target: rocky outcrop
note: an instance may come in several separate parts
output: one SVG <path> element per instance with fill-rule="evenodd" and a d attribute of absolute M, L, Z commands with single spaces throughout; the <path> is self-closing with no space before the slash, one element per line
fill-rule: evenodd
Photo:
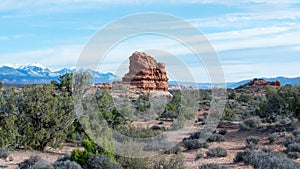
<path fill-rule="evenodd" d="M 250 88 L 264 88 L 268 86 L 278 87 L 282 86 L 281 85 L 280 81 L 269 82 L 263 79 L 260 79 L 256 78 L 251 81 L 245 84 L 238 87 L 237 89 Z"/>
<path fill-rule="evenodd" d="M 129 83 L 139 89 L 146 91 L 168 91 L 168 78 L 166 74 L 165 65 L 164 63 L 158 63 L 155 59 L 143 52 L 138 52 L 136 51 L 129 57 L 130 61 L 129 72 L 121 79 L 125 83 Z"/>
<path fill-rule="evenodd" d="M 250 86 L 260 86 L 258 85 L 267 86 L 267 85 L 274 86 L 279 86 L 277 87 L 281 86 L 280 80 L 279 82 L 278 80 L 274 82 L 269 82 L 263 79 L 258 79 L 256 78 L 254 79 L 247 84 Z"/>

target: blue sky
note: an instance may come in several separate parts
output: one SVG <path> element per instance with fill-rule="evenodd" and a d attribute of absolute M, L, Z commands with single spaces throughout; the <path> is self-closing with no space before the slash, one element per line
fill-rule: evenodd
<path fill-rule="evenodd" d="M 281 76 L 294 77 L 299 76 L 300 68 L 300 2 L 293 0 L 280 0 L 276 1 L 262 0 L 248 0 L 240 1 L 230 0 L 222 2 L 218 0 L 162 1 L 155 0 L 151 1 L 141 0 L 128 1 L 122 0 L 111 1 L 105 0 L 45 0 L 41 1 L 27 0 L 1 0 L 0 5 L 0 64 L 26 64 L 38 62 L 54 70 L 75 65 L 82 49 L 87 42 L 100 28 L 121 17 L 142 12 L 159 12 L 177 16 L 187 21 L 200 30 L 209 40 L 219 56 L 223 68 L 226 81 L 237 81 L 257 77 L 272 77 Z M 189 55 L 187 50 L 176 47 L 170 48 L 171 41 L 160 37 L 146 36 L 141 39 L 131 39 L 116 47 L 116 51 L 111 53 L 106 65 L 102 65 L 101 71 L 114 73 L 116 67 L 120 67 L 119 55 L 129 56 L 135 50 L 145 50 L 159 46 L 163 46 L 175 55 L 181 56 Z M 209 81 L 208 75 L 206 75 L 205 68 L 198 64 L 194 67 L 188 62 L 197 82 L 205 82 Z M 182 77 L 181 81 L 188 81 Z"/>

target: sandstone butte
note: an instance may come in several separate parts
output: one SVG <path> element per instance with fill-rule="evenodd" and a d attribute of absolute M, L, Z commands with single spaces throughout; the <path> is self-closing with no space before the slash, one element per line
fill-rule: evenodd
<path fill-rule="evenodd" d="M 129 68 L 129 72 L 122 78 L 123 83 L 128 83 L 133 86 L 134 86 L 138 89 L 145 91 L 168 91 L 168 79 L 165 68 L 165 64 L 157 62 L 154 58 L 150 56 L 143 52 L 139 52 L 135 51 L 129 58 L 130 62 Z"/>

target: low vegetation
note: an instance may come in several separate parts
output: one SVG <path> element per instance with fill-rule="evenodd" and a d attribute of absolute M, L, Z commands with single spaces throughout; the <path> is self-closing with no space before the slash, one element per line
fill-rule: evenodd
<path fill-rule="evenodd" d="M 162 149 L 168 145 L 162 132 L 182 129 L 186 121 L 193 121 L 195 126 L 202 128 L 206 125 L 209 114 L 211 95 L 211 90 L 171 91 L 173 96 L 161 107 L 153 106 L 153 98 L 148 94 L 141 94 L 136 99 L 114 100 L 108 88 L 94 88 L 94 95 L 85 95 L 85 101 L 75 106 L 77 99 L 76 94 L 84 95 L 89 89 L 83 88 L 75 82 L 90 84 L 90 74 L 80 73 L 75 75 L 67 73 L 59 78 L 58 82 L 54 81 L 50 84 L 40 85 L 26 85 L 20 90 L 11 88 L 0 91 L 0 148 L 0 158 L 7 161 L 10 155 L 9 151 L 22 150 L 33 150 L 44 151 L 47 147 L 58 148 L 67 142 L 78 147 L 69 154 L 62 157 L 51 163 L 38 156 L 32 156 L 18 164 L 19 168 L 41 168 L 58 169 L 69 168 L 73 169 L 102 168 L 116 168 L 175 169 L 186 169 L 186 160 L 182 153 L 193 153 L 192 159 L 199 169 L 213 168 L 227 168 L 223 165 L 204 163 L 212 158 L 231 158 L 233 151 L 235 156 L 233 164 L 241 164 L 250 165 L 254 168 L 258 169 L 262 168 L 267 169 L 276 168 L 291 169 L 300 167 L 296 161 L 300 156 L 300 132 L 297 128 L 300 116 L 300 86 L 283 86 L 279 88 L 267 88 L 264 94 L 252 92 L 256 90 L 244 89 L 228 90 L 228 98 L 219 128 L 212 133 L 208 133 L 204 130 L 192 133 L 174 147 L 167 150 Z M 124 143 L 122 148 L 126 150 L 133 146 L 136 154 L 160 150 L 163 154 L 156 157 L 136 159 L 130 157 L 134 154 L 128 151 L 126 157 L 114 154 L 116 148 L 114 142 L 118 144 Z M 246 133 L 238 150 L 229 149 L 223 145 L 240 136 L 232 133 Z M 151 139 L 155 136 L 156 142 L 143 146 L 132 144 L 129 138 Z M 152 119 L 156 119 L 157 123 L 149 126 L 129 125 L 136 121 L 148 122 Z M 78 116 L 76 108 L 82 108 L 83 116 Z M 112 129 L 122 136 L 113 137 Z M 283 148 L 276 150 L 276 146 Z M 231 129 L 225 125 L 231 125 Z"/>

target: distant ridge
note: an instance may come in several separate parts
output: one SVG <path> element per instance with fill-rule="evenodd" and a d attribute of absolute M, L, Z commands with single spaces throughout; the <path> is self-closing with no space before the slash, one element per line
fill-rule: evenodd
<path fill-rule="evenodd" d="M 181 86 L 197 88 L 202 89 L 208 89 L 212 88 L 212 84 L 210 83 L 201 83 L 185 82 L 169 81 L 169 85 L 172 86 Z M 263 79 L 267 81 L 280 81 L 280 82 L 282 86 L 290 84 L 291 85 L 300 85 L 300 77 L 289 78 L 281 76 L 273 78 L 260 78 L 258 79 Z M 237 82 L 230 82 L 226 83 L 226 87 L 229 88 L 236 88 L 245 84 L 253 80 L 254 79 L 250 79 L 248 80 L 244 80 Z M 224 86 L 224 84 L 215 84 L 215 86 Z"/>
<path fill-rule="evenodd" d="M 74 67 L 68 68 L 64 68 L 60 70 L 56 71 L 51 71 L 50 69 L 43 65 L 39 63 L 32 63 L 34 64 L 24 65 L 16 65 L 6 64 L 0 67 L 0 81 L 5 83 L 3 84 L 44 84 L 49 83 L 53 80 L 58 80 L 59 76 L 60 76 L 68 72 L 71 73 L 75 72 L 76 69 Z M 97 83 L 111 82 L 115 79 L 119 79 L 114 74 L 110 73 L 101 73 L 97 71 L 91 70 L 87 70 L 95 77 L 94 82 Z"/>
<path fill-rule="evenodd" d="M 75 67 L 65 68 L 56 71 L 52 71 L 45 66 L 39 63 L 34 63 L 27 65 L 20 65 L 6 64 L 0 67 L 0 80 L 6 84 L 44 84 L 49 83 L 53 80 L 58 80 L 59 76 L 64 74 L 68 72 L 71 73 L 75 72 Z M 112 73 L 102 73 L 97 71 L 91 70 L 87 70 L 92 73 L 95 78 L 95 83 L 99 83 L 110 82 L 120 80 L 117 76 Z M 213 85 L 210 83 L 201 83 L 187 82 L 169 81 L 169 86 L 181 86 L 197 88 L 202 89 L 210 89 Z M 300 85 L 300 77 L 295 77 L 291 78 L 280 76 L 272 78 L 260 78 L 269 81 L 274 81 L 279 80 L 282 86 L 289 84 L 294 85 Z M 250 79 L 248 80 L 244 80 L 237 82 L 230 82 L 226 83 L 227 88 L 236 88 L 249 82 L 254 79 Z M 215 84 L 218 86 L 224 86 L 224 84 Z"/>

